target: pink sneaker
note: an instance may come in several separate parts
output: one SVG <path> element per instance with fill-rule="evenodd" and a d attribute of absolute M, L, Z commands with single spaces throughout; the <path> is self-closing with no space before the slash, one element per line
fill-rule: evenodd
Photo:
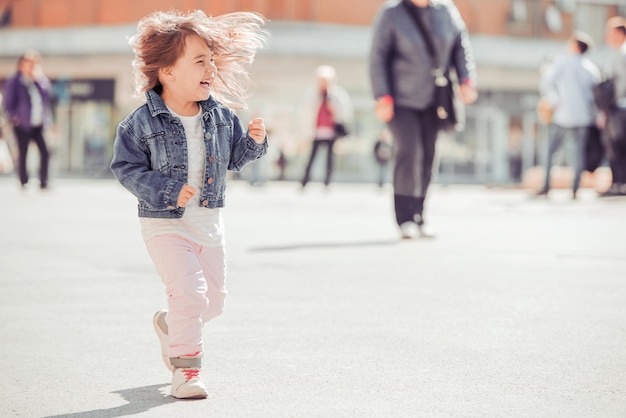
<path fill-rule="evenodd" d="M 168 350 L 169 346 L 168 337 L 168 326 L 165 320 L 167 314 L 167 310 L 159 310 L 153 317 L 153 325 L 160 342 L 162 359 L 166 367 L 172 372 L 174 372 L 174 368 L 171 363 Z"/>

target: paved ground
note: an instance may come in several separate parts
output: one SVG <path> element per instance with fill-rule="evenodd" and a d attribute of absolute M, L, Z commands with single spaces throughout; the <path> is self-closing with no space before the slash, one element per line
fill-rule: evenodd
<path fill-rule="evenodd" d="M 392 221 L 390 192 L 370 185 L 336 185 L 328 192 L 314 184 L 302 194 L 293 183 L 272 183 L 255 189 L 242 182 L 231 182 L 226 213 L 229 297 L 225 314 L 205 329 L 207 348 L 203 377 L 212 395 L 204 401 L 176 401 L 168 397 L 170 377 L 161 363 L 151 324 L 152 313 L 163 306 L 162 288 L 140 239 L 133 197 L 111 180 L 56 180 L 50 192 L 18 191 L 14 178 L 0 177 L 0 305 L 2 376 L 0 387 L 0 416 L 5 417 L 176 417 L 626 417 L 626 199 L 600 200 L 588 189 L 573 203 L 566 191 L 558 191 L 548 200 L 530 200 L 526 191 L 463 186 L 433 187 L 427 216 L 440 235 L 437 240 L 400 241 Z"/>

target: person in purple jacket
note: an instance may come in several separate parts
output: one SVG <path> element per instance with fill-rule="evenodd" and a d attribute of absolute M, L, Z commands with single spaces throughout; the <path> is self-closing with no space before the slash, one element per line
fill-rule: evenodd
<path fill-rule="evenodd" d="M 30 50 L 18 58 L 17 69 L 15 74 L 7 80 L 4 90 L 4 98 L 3 102 L 6 120 L 13 128 L 18 147 L 18 170 L 20 183 L 24 188 L 28 182 L 28 173 L 26 165 L 28 148 L 31 141 L 35 142 L 39 150 L 40 156 L 40 166 L 39 175 L 41 188 L 46 189 L 48 185 L 48 173 L 49 153 L 43 133 L 45 128 L 51 121 L 50 98 L 51 84 L 40 68 L 41 57 L 37 51 Z"/>

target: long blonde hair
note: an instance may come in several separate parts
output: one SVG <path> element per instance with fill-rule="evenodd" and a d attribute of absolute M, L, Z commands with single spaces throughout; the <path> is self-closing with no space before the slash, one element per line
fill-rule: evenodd
<path fill-rule="evenodd" d="M 236 12 L 213 17 L 207 16 L 203 11 L 197 10 L 186 14 L 179 11 L 155 12 L 144 17 L 138 23 L 138 33 L 129 38 L 129 43 L 134 50 L 135 56 L 132 64 L 134 72 L 136 93 L 142 95 L 153 88 L 160 94 L 162 87 L 158 77 L 159 69 L 173 66 L 179 57 L 183 55 L 187 37 L 195 34 L 204 40 L 212 52 L 218 72 L 212 86 L 212 96 L 232 109 L 245 109 L 250 78 L 246 67 L 253 62 L 257 50 L 265 46 L 269 35 L 262 27 L 266 21 L 260 14 L 248 12 Z"/>

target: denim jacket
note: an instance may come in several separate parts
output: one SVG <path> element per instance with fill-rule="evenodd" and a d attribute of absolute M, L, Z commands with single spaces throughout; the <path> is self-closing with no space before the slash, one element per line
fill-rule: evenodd
<path fill-rule="evenodd" d="M 187 182 L 188 172 L 188 149 L 184 128 L 180 119 L 171 114 L 158 94 L 154 90 L 146 92 L 147 100 L 145 104 L 134 111 L 119 124 L 114 144 L 114 153 L 111 165 L 112 172 L 122 185 L 139 199 L 138 211 L 139 217 L 166 218 L 182 218 L 185 209 L 177 206 L 177 199 L 182 186 Z M 244 165 L 265 155 L 267 151 L 267 140 L 262 144 L 256 143 L 243 128 L 239 119 L 232 111 L 211 97 L 207 100 L 200 102 L 206 151 L 204 183 L 202 189 L 198 191 L 200 205 L 209 208 L 224 207 L 227 170 L 240 171 Z"/>

